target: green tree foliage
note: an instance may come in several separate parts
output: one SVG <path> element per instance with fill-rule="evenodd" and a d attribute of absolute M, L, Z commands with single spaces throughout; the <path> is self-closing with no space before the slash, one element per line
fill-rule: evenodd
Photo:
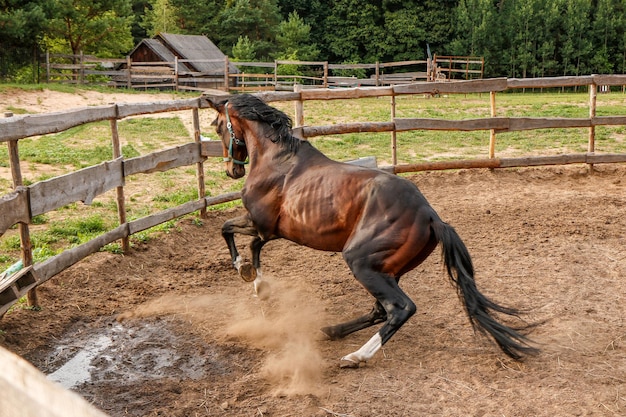
<path fill-rule="evenodd" d="M 276 39 L 279 51 L 281 57 L 294 56 L 296 60 L 312 61 L 317 59 L 319 55 L 319 50 L 314 42 L 312 42 L 310 34 L 311 30 L 310 25 L 306 24 L 295 10 L 289 14 L 288 20 L 281 22 L 278 28 Z"/>
<path fill-rule="evenodd" d="M 232 49 L 232 57 L 234 61 L 254 61 L 256 54 L 256 52 L 253 44 L 247 36 L 240 36 L 236 44 Z"/>
<path fill-rule="evenodd" d="M 95 2 L 84 0 L 0 0 L 0 77 L 16 76 L 36 61 L 42 49 L 51 48 L 56 52 L 87 53 L 102 56 L 123 56 L 142 38 L 163 31 L 177 33 L 206 35 L 228 56 L 246 60 L 267 60 L 291 57 L 298 60 L 326 60 L 333 63 L 417 60 L 426 58 L 426 48 L 439 55 L 472 55 L 485 57 L 485 76 L 527 77 L 573 75 L 596 73 L 626 73 L 626 0 L 292 0 L 100 0 Z"/>
<path fill-rule="evenodd" d="M 246 36 L 253 44 L 257 59 L 268 59 L 277 50 L 275 41 L 278 26 L 282 19 L 277 4 L 276 0 L 228 0 L 218 16 L 219 29 L 217 44 L 223 52 L 229 55 L 241 36 Z"/>
<path fill-rule="evenodd" d="M 118 56 L 127 52 L 133 47 L 133 41 L 131 31 L 133 16 L 130 0 L 101 0 L 96 2 L 89 0 L 57 0 L 54 16 L 49 22 L 50 27 L 49 34 L 50 39 L 62 39 L 71 54 L 79 54 L 80 52 L 108 57 Z"/>
<path fill-rule="evenodd" d="M 32 62 L 33 54 L 35 59 L 39 53 L 39 43 L 43 37 L 52 11 L 52 2 L 47 0 L 37 1 L 0 1 L 0 79 L 5 79 L 17 73 L 19 69 Z"/>
<path fill-rule="evenodd" d="M 626 58 L 625 40 L 626 18 L 626 0 L 514 0 L 506 1 L 480 0 L 460 0 L 456 9 L 456 30 L 450 43 L 450 49 L 454 54 L 485 56 L 485 76 L 531 77 L 540 76 L 577 75 L 593 73 L 624 73 Z"/>
<path fill-rule="evenodd" d="M 145 29 L 146 33 L 149 37 L 152 37 L 159 33 L 180 33 L 181 31 L 178 24 L 178 8 L 169 0 L 151 0 L 149 6 L 145 10 L 141 25 Z"/>

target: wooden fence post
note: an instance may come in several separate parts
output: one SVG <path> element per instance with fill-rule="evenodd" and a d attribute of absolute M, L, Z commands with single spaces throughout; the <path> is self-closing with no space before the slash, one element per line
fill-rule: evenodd
<path fill-rule="evenodd" d="M 46 82 L 49 83 L 50 83 L 50 56 L 49 51 L 46 51 Z"/>
<path fill-rule="evenodd" d="M 127 65 L 127 89 L 131 90 L 130 89 L 132 88 L 132 84 L 131 69 L 132 61 L 129 55 L 126 57 Z"/>
<path fill-rule="evenodd" d="M 84 55 L 82 50 L 81 49 L 79 56 L 79 67 L 78 84 L 82 85 L 83 84 L 85 83 L 85 74 L 84 59 Z"/>
<path fill-rule="evenodd" d="M 301 97 L 302 85 L 297 83 L 294 86 L 294 92 L 299 94 L 299 99 L 295 103 L 295 127 L 300 127 L 304 125 L 303 102 Z"/>
<path fill-rule="evenodd" d="M 23 180 L 21 172 L 18 148 L 18 140 L 10 140 L 8 143 L 8 147 L 11 171 L 13 182 L 13 186 L 16 190 L 18 187 L 23 186 Z M 22 262 L 24 268 L 33 265 L 32 244 L 31 242 L 29 228 L 27 223 L 20 222 L 18 225 L 21 245 Z M 34 288 L 27 292 L 27 302 L 29 307 L 33 309 L 40 309 L 36 288 Z M 13 117 L 13 113 L 10 112 L 5 113 L 5 117 Z"/>
<path fill-rule="evenodd" d="M 329 67 L 328 66 L 328 61 L 325 61 L 323 67 L 323 88 L 328 88 L 328 71 Z"/>
<path fill-rule="evenodd" d="M 229 57 L 225 55 L 224 62 L 224 90 L 225 92 L 229 92 Z"/>
<path fill-rule="evenodd" d="M 178 56 L 175 56 L 174 59 L 174 77 L 175 91 L 179 91 L 179 87 L 178 70 Z"/>
<path fill-rule="evenodd" d="M 589 98 L 590 102 L 589 106 L 589 116 L 592 122 L 589 128 L 588 149 L 588 153 L 595 153 L 595 127 L 593 123 L 596 116 L 597 89 L 597 85 L 593 81 L 589 86 Z M 588 164 L 590 170 L 593 171 L 593 163 Z"/>
<path fill-rule="evenodd" d="M 391 144 L 392 162 L 392 166 L 397 165 L 397 134 L 394 126 L 394 128 L 391 133 Z M 395 95 L 392 91 L 391 98 L 391 121 L 394 122 L 396 115 L 396 104 Z"/>
<path fill-rule="evenodd" d="M 117 105 L 115 105 L 115 118 L 110 119 L 110 123 L 112 136 L 112 147 L 113 159 L 116 159 L 122 156 L 117 123 L 118 111 Z M 118 186 L 116 189 L 116 199 L 118 212 L 118 216 L 120 225 L 126 223 L 126 216 L 124 192 L 123 186 Z M 127 254 L 130 250 L 129 236 L 122 237 L 122 251 Z"/>
<path fill-rule="evenodd" d="M 196 162 L 197 179 L 198 187 L 198 198 L 200 199 L 204 198 L 206 194 L 205 185 L 205 181 L 203 161 Z M 194 133 L 194 140 L 200 147 L 201 135 L 199 117 L 199 110 L 197 107 L 192 109 L 192 114 Z M 206 206 L 200 209 L 200 217 L 205 219 L 207 213 Z"/>
<path fill-rule="evenodd" d="M 375 72 L 375 85 L 378 86 L 379 86 L 380 72 L 380 65 L 379 61 L 376 61 Z"/>
<path fill-rule="evenodd" d="M 489 154 L 489 158 L 495 158 L 495 150 L 496 134 L 495 129 L 491 129 L 490 131 Z M 494 91 L 490 91 L 490 102 L 491 118 L 496 117 L 496 100 L 495 102 L 496 92 Z"/>

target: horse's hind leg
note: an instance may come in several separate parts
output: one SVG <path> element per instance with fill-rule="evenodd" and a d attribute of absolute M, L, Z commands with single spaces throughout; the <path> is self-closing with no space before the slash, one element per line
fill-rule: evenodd
<path fill-rule="evenodd" d="M 321 329 L 331 340 L 337 340 L 357 331 L 361 330 L 386 321 L 387 319 L 387 313 L 378 300 L 370 312 L 363 316 L 344 323 L 338 324 L 339 325 L 325 327 Z"/>
<path fill-rule="evenodd" d="M 385 344 L 416 311 L 416 306 L 412 301 L 400 288 L 396 278 L 378 271 L 372 266 L 371 262 L 363 252 L 363 247 L 353 251 L 344 251 L 344 258 L 350 267 L 355 277 L 377 300 L 387 313 L 387 321 L 372 338 L 358 350 L 343 357 L 341 367 L 358 367 L 361 362 L 365 362 L 372 358 L 377 351 Z"/>

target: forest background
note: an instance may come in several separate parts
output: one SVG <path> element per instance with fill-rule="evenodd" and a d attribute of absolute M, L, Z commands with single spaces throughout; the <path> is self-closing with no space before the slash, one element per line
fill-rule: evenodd
<path fill-rule="evenodd" d="M 441 55 L 471 55 L 485 57 L 485 77 L 535 77 L 626 72 L 626 0 L 369 0 L 30 0 L 0 0 L 0 82 L 37 82 L 37 66 L 43 52 L 77 54 L 81 52 L 101 57 L 120 58 L 128 54 L 140 40 L 160 32 L 205 35 L 233 60 L 249 61 L 292 60 L 321 60 L 333 63 L 368 63 L 426 59 L 428 51 Z"/>

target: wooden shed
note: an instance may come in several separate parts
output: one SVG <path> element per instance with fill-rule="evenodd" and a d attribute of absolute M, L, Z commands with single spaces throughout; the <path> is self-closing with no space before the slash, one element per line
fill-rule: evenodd
<path fill-rule="evenodd" d="M 143 66 L 141 63 L 170 68 L 171 72 L 176 74 L 178 86 L 189 89 L 224 88 L 224 73 L 226 62 L 228 62 L 228 72 L 232 74 L 239 72 L 235 65 L 227 61 L 226 55 L 209 39 L 203 35 L 187 35 L 163 33 L 159 33 L 154 38 L 142 40 L 129 54 L 129 62 L 131 66 Z M 149 70 L 144 65 L 144 72 Z"/>

